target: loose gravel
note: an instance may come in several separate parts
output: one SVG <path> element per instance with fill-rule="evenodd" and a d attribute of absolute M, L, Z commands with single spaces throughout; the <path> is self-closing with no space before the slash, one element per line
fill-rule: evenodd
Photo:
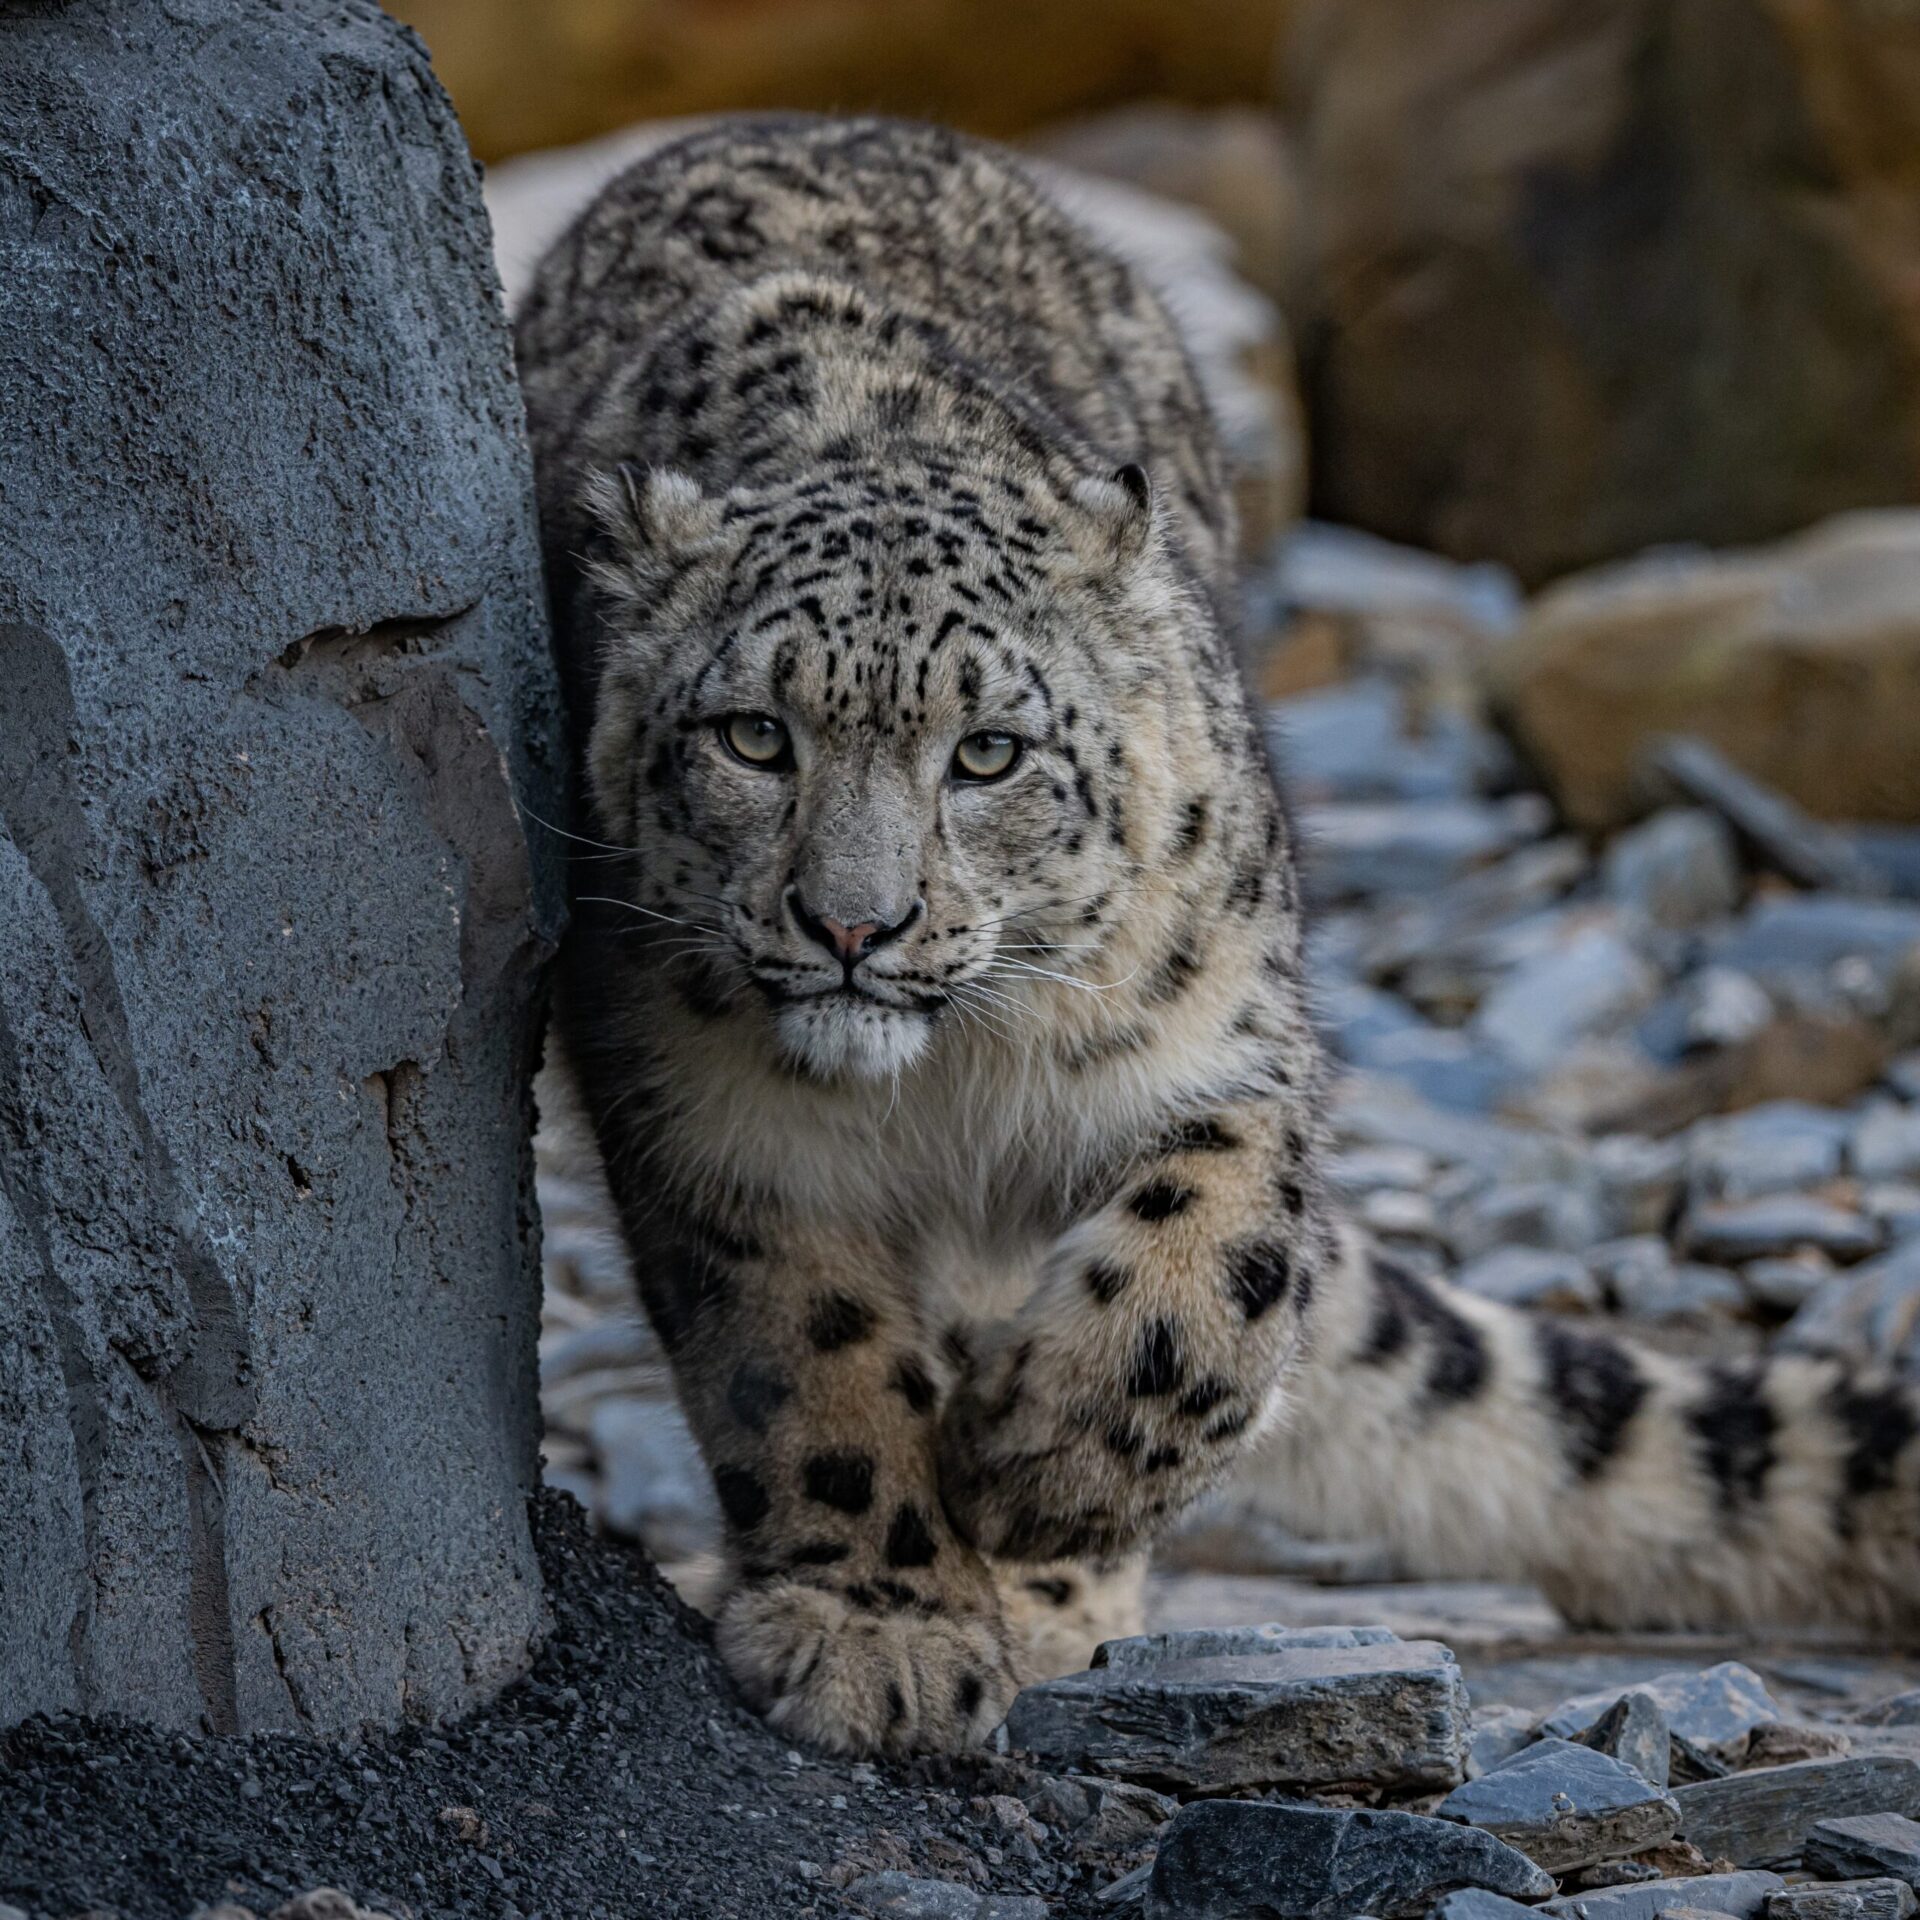
<path fill-rule="evenodd" d="M 0 1898 L 39 1920 L 178 1920 L 227 1902 L 264 1914 L 314 1886 L 336 1887 L 398 1920 L 794 1920 L 849 1912 L 838 1885 L 888 1869 L 970 1883 L 984 1892 L 1049 1892 L 1056 1915 L 1074 1912 L 1091 1891 L 1087 1871 L 1005 1845 L 984 1801 L 1007 1768 L 988 1757 L 901 1773 L 798 1754 L 740 1704 L 714 1656 L 708 1626 L 682 1605 L 640 1551 L 593 1536 L 570 1498 L 544 1495 L 535 1524 L 556 1623 L 532 1673 L 487 1710 L 460 1725 L 333 1745 L 281 1734 L 195 1739 L 116 1721 L 37 1717 L 0 1736 Z"/>

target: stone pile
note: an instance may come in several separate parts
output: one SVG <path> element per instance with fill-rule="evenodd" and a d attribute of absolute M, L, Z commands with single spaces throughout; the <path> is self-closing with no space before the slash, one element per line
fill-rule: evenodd
<path fill-rule="evenodd" d="M 1908 1920 L 1920 1869 L 1920 1728 L 1890 1729 L 1891 1702 L 1848 1722 L 1794 1723 L 1757 1673 L 1737 1663 L 1658 1675 L 1630 1688 L 1573 1697 L 1541 1713 L 1499 1709 L 1478 1727 L 1451 1652 L 1374 1627 L 1302 1630 L 1271 1626 L 1156 1634 L 1103 1646 L 1089 1671 L 1028 1688 L 1016 1699 L 1000 1738 L 1001 1751 L 1049 1770 L 1023 1797 L 1038 1818 L 1071 1828 L 1070 1804 L 1132 1781 L 1131 1820 L 1104 1858 L 1126 1869 L 1097 1893 L 1097 1904 L 1152 1920 L 1338 1920 L 1360 1915 L 1492 1920 L 1538 1910 L 1579 1920 L 1656 1920 L 1701 1912 L 1757 1920 Z M 865 1900 L 874 1913 L 962 1914 L 927 1897 L 919 1906 Z"/>
<path fill-rule="evenodd" d="M 1738 1351 L 1781 1342 L 1920 1368 L 1920 892 L 1911 872 L 1920 834 L 1821 826 L 1698 741 L 1649 743 L 1647 816 L 1605 841 L 1554 830 L 1557 803 L 1532 789 L 1482 702 L 1487 666 L 1525 619 L 1511 583 L 1337 530 L 1306 527 L 1284 544 L 1266 586 L 1283 635 L 1265 661 L 1276 750 L 1299 806 L 1322 1025 L 1344 1072 L 1336 1088 L 1334 1183 L 1365 1224 L 1409 1263 L 1510 1303 L 1651 1322 Z"/>
<path fill-rule="evenodd" d="M 798 1893 L 792 1911 L 911 1920 L 1516 1920 L 1530 1913 L 1558 1920 L 1915 1920 L 1920 1854 L 1920 1733 L 1898 1696 L 1823 1719 L 1795 1719 L 1760 1674 L 1738 1663 L 1661 1673 L 1538 1708 L 1476 1712 L 1451 1651 L 1376 1627 L 1263 1627 L 1162 1632 L 1106 1644 L 1087 1672 L 1025 1690 L 989 1752 L 904 1772 L 784 1754 L 784 1764 L 733 1756 L 724 1789 L 762 1804 L 718 1809 L 757 1823 L 774 1851 L 773 1882 Z M 539 1871 L 513 1791 L 450 1803 L 445 1780 L 412 1784 L 437 1841 L 500 1853 L 521 1911 Z M 230 1879 L 227 1904 L 152 1908 L 192 1920 L 405 1920 L 413 1904 L 324 1888 L 278 1905 Z M 579 1812 L 557 1781 L 577 1761 L 507 1728 L 504 1766 L 543 1795 L 529 1809 L 544 1823 Z M 860 1809 L 847 1832 L 811 1835 L 806 1859 L 790 1857 L 802 1829 L 772 1830 L 774 1803 L 793 1793 L 796 1808 Z M 258 1742 L 247 1749 L 248 1772 L 313 1764 Z M 399 1793 L 408 1771 L 384 1748 L 343 1763 L 358 1778 L 376 1756 Z M 603 1905 L 572 1892 L 538 1911 L 585 1920 Z M 382 1816 L 403 1853 L 415 1814 Z M 205 1757 L 175 1741 L 169 1772 Z M 218 1858 L 249 1858 L 230 1836 Z M 630 1675 L 605 1687 L 611 1707 Z"/>

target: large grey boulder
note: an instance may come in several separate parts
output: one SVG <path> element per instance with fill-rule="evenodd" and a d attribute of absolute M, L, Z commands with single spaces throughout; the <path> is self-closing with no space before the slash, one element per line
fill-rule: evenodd
<path fill-rule="evenodd" d="M 8 13 L 0 34 L 0 1043 L 0 1725 L 41 1709 L 107 1710 L 180 1726 L 344 1728 L 453 1714 L 523 1668 L 544 1616 L 525 1503 L 536 1476 L 533 1356 L 537 1299 L 527 1100 L 545 960 L 561 918 L 558 861 L 514 805 L 557 819 L 560 760 L 519 405 L 472 161 L 418 41 L 363 0 L 76 0 Z"/>

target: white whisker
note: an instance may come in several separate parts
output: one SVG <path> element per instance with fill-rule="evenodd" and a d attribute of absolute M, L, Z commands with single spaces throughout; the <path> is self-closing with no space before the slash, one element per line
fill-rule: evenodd
<path fill-rule="evenodd" d="M 552 823 L 537 813 L 516 795 L 515 804 L 518 811 L 538 825 L 560 837 L 602 850 L 611 855 L 638 856 L 640 849 L 623 847 L 589 838 Z"/>
<path fill-rule="evenodd" d="M 660 913 L 633 902 L 607 896 L 583 896 L 578 896 L 579 904 L 601 904 L 620 908 L 669 924 L 684 927 L 698 933 L 709 934 L 714 931 L 695 922 Z"/>
<path fill-rule="evenodd" d="M 1139 971 L 1138 965 L 1119 980 L 1103 983 L 1082 981 L 1065 974 L 1019 961 L 995 958 L 989 965 L 988 970 L 1005 969 L 1047 979 L 1080 991 L 1101 994 L 1115 990 L 1131 981 Z"/>

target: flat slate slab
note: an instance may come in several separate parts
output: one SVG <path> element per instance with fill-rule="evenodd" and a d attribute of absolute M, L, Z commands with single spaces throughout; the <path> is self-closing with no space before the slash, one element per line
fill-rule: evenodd
<path fill-rule="evenodd" d="M 1764 1871 L 1743 1871 L 1733 1873 L 1646 1881 L 1551 1899 L 1539 1911 L 1569 1920 L 1659 1920 L 1659 1916 L 1680 1908 L 1733 1916 L 1733 1920 L 1758 1920 L 1767 1899 L 1786 1885 L 1779 1875 Z"/>
<path fill-rule="evenodd" d="M 1554 1881 L 1540 1868 L 1490 1835 L 1449 1822 L 1401 1812 L 1296 1807 L 1257 1802 L 1207 1801 L 1188 1806 L 1167 1826 L 1147 1884 L 1144 1920 L 1344 1920 L 1363 1913 L 1387 1920 L 1423 1913 L 1442 1894 L 1467 1885 L 1534 1900 L 1552 1892 Z"/>
<path fill-rule="evenodd" d="M 1588 1747 L 1558 1739 L 1536 1743 L 1483 1776 L 1455 1789 L 1436 1810 L 1440 1817 L 1463 1821 L 1497 1836 L 1551 1872 L 1562 1872 L 1658 1846 L 1673 1837 L 1681 1820 L 1678 1802 L 1619 1760 Z"/>
<path fill-rule="evenodd" d="M 1865 1874 L 1891 1876 L 1915 1889 L 1920 1889 L 1920 1823 L 1899 1811 L 1877 1811 L 1869 1814 L 1821 1820 L 1810 1829 L 1804 1849 L 1806 1863 L 1811 1871 L 1842 1877 Z"/>
<path fill-rule="evenodd" d="M 1768 1899 L 1764 1920 L 1912 1920 L 1920 1901 L 1913 1888 L 1900 1878 L 1875 1877 L 1790 1887 Z"/>
<path fill-rule="evenodd" d="M 1451 1650 L 1434 1641 L 1387 1641 L 1351 1647 L 1289 1646 L 1276 1651 L 1110 1665 L 1028 1687 L 1017 1696 L 1006 1722 L 1010 1743 L 1056 1770 L 1104 1773 L 1175 1791 L 1223 1791 L 1246 1787 L 1324 1788 L 1348 1783 L 1404 1793 L 1450 1787 L 1462 1780 L 1469 1711 L 1465 1686 Z"/>
<path fill-rule="evenodd" d="M 1680 1833 L 1709 1856 L 1754 1865 L 1789 1863 L 1799 1858 L 1812 1831 L 1821 1824 L 1869 1814 L 1920 1814 L 1920 1761 L 1888 1755 L 1857 1755 L 1756 1769 L 1675 1789 L 1681 1812 Z"/>
<path fill-rule="evenodd" d="M 1134 1668 L 1162 1665 L 1169 1661 L 1281 1652 L 1300 1649 L 1350 1649 L 1365 1645 L 1398 1644 L 1401 1637 L 1385 1626 L 1334 1626 L 1300 1627 L 1274 1623 L 1212 1628 L 1203 1627 L 1140 1635 L 1100 1643 L 1089 1664 L 1091 1668 Z"/>

